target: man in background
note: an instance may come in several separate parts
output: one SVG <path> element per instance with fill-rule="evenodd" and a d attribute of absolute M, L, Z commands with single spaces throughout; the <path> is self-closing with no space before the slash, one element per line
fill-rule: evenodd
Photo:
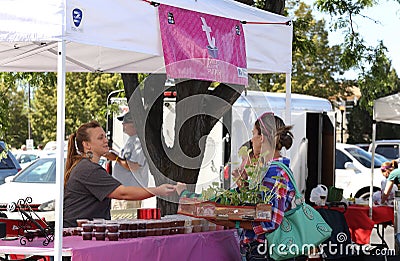
<path fill-rule="evenodd" d="M 127 134 L 129 137 L 124 146 L 119 156 L 123 160 L 119 160 L 115 165 L 113 172 L 113 177 L 120 181 L 123 185 L 128 186 L 147 187 L 149 179 L 149 170 L 147 161 L 145 156 L 134 124 L 132 115 L 128 112 L 122 116 L 118 116 L 118 120 L 122 121 L 123 128 L 123 132 Z M 113 209 L 118 210 L 132 208 L 141 208 L 141 201 L 113 200 L 112 207 Z"/>

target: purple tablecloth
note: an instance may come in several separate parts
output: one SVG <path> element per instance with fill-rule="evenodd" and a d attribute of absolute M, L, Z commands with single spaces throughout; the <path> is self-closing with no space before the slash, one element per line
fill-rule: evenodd
<path fill-rule="evenodd" d="M 187 234 L 129 239 L 125 239 L 118 241 L 83 241 L 81 237 L 76 236 L 63 238 L 63 249 L 71 251 L 73 261 L 124 260 L 158 260 L 162 261 L 171 260 L 184 260 L 199 261 L 210 260 L 231 261 L 240 260 L 240 256 L 238 238 L 236 230 L 224 230 L 218 231 Z M 32 242 L 28 242 L 26 246 L 21 246 L 18 241 L 0 241 L 0 253 L 21 253 L 21 248 L 28 253 L 34 253 L 38 250 L 46 250 L 53 247 L 52 243 L 45 247 L 42 246 L 42 240 L 36 239 Z"/>

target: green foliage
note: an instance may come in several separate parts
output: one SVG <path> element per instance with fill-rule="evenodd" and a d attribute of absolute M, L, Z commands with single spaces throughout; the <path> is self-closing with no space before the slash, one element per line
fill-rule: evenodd
<path fill-rule="evenodd" d="M 358 85 L 362 96 L 361 97 L 358 105 L 353 108 L 352 112 L 349 116 L 348 128 L 349 136 L 348 143 L 358 143 L 371 142 L 372 132 L 372 119 L 373 101 L 381 97 L 400 92 L 400 81 L 395 70 L 391 67 L 391 62 L 386 55 L 387 50 L 381 41 L 371 54 L 368 55 L 366 59 L 372 66 L 362 67 L 362 73 L 358 80 Z M 377 139 L 389 139 L 398 138 L 400 135 L 400 126 L 396 126 L 391 124 L 378 123 L 377 132 Z"/>
<path fill-rule="evenodd" d="M 6 142 L 10 145 L 14 147 L 20 146 L 21 144 L 25 144 L 25 140 L 27 136 L 27 107 L 25 107 L 25 91 L 23 88 L 19 88 L 20 83 L 16 73 L 0 73 L 0 94 L 2 98 L 2 102 L 0 104 L 0 139 Z"/>
<path fill-rule="evenodd" d="M 344 72 L 340 64 L 341 50 L 340 46 L 329 46 L 328 37 L 328 33 L 325 28 L 325 21 L 321 20 L 317 21 L 312 14 L 312 11 L 309 6 L 299 1 L 287 1 L 287 15 L 294 17 L 293 22 L 293 49 L 292 62 L 293 66 L 292 75 L 292 92 L 317 96 L 327 98 L 344 92 L 345 88 L 341 83 L 339 78 Z M 270 74 L 266 75 L 250 75 L 258 84 L 262 91 L 279 92 L 285 92 L 285 75 L 281 74 Z M 257 1 L 257 5 L 261 5 L 263 1 Z"/>
<path fill-rule="evenodd" d="M 10 124 L 8 117 L 9 115 L 9 102 L 10 104 L 9 97 L 9 88 L 6 81 L 3 79 L 4 74 L 1 74 L 0 85 L 0 94 L 1 98 L 0 107 L 0 140 L 5 140 L 7 131 L 8 131 Z"/>
<path fill-rule="evenodd" d="M 399 92 L 400 90 L 400 81 L 397 74 L 391 65 L 391 62 L 386 55 L 387 50 L 381 41 L 378 46 L 374 50 L 374 52 L 367 56 L 367 60 L 372 65 L 368 68 L 362 67 L 363 71 L 358 81 L 358 85 L 360 89 L 362 95 L 360 101 L 360 105 L 363 109 L 368 111 L 372 116 L 373 101 L 378 98 L 382 97 Z"/>
<path fill-rule="evenodd" d="M 1 132 L 5 133 L 4 139 L 9 142 L 12 146 L 17 147 L 24 143 L 27 138 L 28 120 L 26 116 L 28 111 L 27 82 L 31 86 L 33 94 L 31 108 L 29 115 L 31 123 L 32 134 L 35 144 L 48 142 L 56 139 L 57 114 L 57 77 L 55 73 L 4 73 L 0 79 L 4 79 L 0 83 L 0 92 L 7 93 L 4 100 L 7 101 L 0 106 L 0 125 L 5 126 L 1 128 Z M 67 136 L 74 131 L 81 124 L 93 120 L 98 120 L 104 127 L 106 122 L 107 102 L 107 95 L 117 88 L 121 88 L 122 84 L 120 74 L 94 73 L 67 73 L 66 78 L 66 84 L 65 99 L 66 103 L 65 120 L 65 132 Z"/>
<path fill-rule="evenodd" d="M 243 205 L 255 205 L 261 203 L 266 204 L 270 204 L 273 199 L 278 196 L 277 191 L 285 185 L 281 182 L 280 182 L 283 177 L 274 176 L 275 182 L 272 189 L 262 185 L 263 178 L 269 167 L 264 165 L 262 159 L 266 152 L 258 158 L 252 158 L 249 164 L 245 165 L 245 169 L 247 174 L 247 178 L 240 177 L 234 182 L 242 182 L 244 185 L 237 189 L 226 190 L 220 187 L 218 183 L 214 183 L 208 188 L 203 190 L 201 194 L 204 201 L 213 201 L 218 202 L 223 205 L 232 205 L 236 206 Z M 239 156 L 250 158 L 251 149 L 247 148 L 246 146 L 242 146 L 239 150 Z"/>
<path fill-rule="evenodd" d="M 352 16 L 360 14 L 361 11 L 367 7 L 370 7 L 377 3 L 373 0 L 356 0 L 358 1 L 350 0 L 316 0 L 316 5 L 320 10 L 328 13 L 332 16 L 341 15 L 339 16 L 347 15 Z M 351 20 L 351 17 L 347 18 Z"/>
<path fill-rule="evenodd" d="M 367 46 L 362 36 L 357 30 L 357 26 L 355 22 L 355 18 L 359 17 L 364 19 L 368 19 L 377 22 L 372 18 L 364 16 L 362 13 L 365 9 L 370 8 L 380 3 L 379 1 L 373 0 L 316 0 L 315 3 L 317 8 L 322 12 L 327 13 L 332 17 L 330 27 L 332 31 L 341 30 L 344 35 L 344 40 L 341 46 L 343 52 L 340 58 L 341 64 L 345 70 L 352 68 L 361 68 L 370 62 L 368 57 L 374 54 L 377 50 L 381 48 L 380 46 L 375 47 Z"/>
<path fill-rule="evenodd" d="M 353 106 L 352 113 L 347 116 L 348 121 L 347 128 L 349 136 L 346 142 L 352 144 L 363 143 L 371 143 L 372 128 L 371 130 L 372 122 L 372 118 L 366 110 L 362 108 L 358 103 L 354 108 Z"/>
<path fill-rule="evenodd" d="M 34 134 L 34 140 L 44 144 L 48 142 L 56 139 L 57 115 L 57 100 L 56 96 L 57 88 L 56 75 L 52 73 L 46 75 L 50 76 L 48 77 L 54 78 L 54 82 L 48 82 L 47 84 L 43 85 L 36 86 L 35 97 L 32 103 L 32 118 L 31 122 L 32 126 L 32 131 Z"/>
<path fill-rule="evenodd" d="M 366 53 L 374 49 L 366 46 L 364 41 L 362 37 L 358 33 L 354 32 L 352 33 L 348 32 L 346 36 L 345 34 L 343 45 L 342 43 L 341 48 L 343 49 L 343 53 L 340 58 L 340 62 L 342 66 L 345 70 L 362 66 Z"/>
<path fill-rule="evenodd" d="M 14 147 L 19 148 L 23 144 L 25 144 L 28 137 L 28 117 L 30 116 L 29 112 L 28 103 L 28 97 L 27 93 L 29 88 L 19 88 L 14 85 L 12 92 L 9 93 L 10 97 L 9 118 L 7 119 L 10 123 L 10 126 L 7 137 L 7 142 Z"/>
<path fill-rule="evenodd" d="M 301 2 L 298 7 L 294 12 L 296 18 L 294 21 L 294 30 L 297 42 L 294 42 L 293 53 L 293 62 L 292 85 L 293 92 L 311 95 L 326 98 L 344 92 L 343 86 L 339 84 L 338 76 L 342 75 L 343 71 L 341 68 L 339 58 L 342 50 L 337 46 L 329 46 L 328 33 L 325 29 L 325 20 L 316 21 L 312 15 L 310 7 Z"/>

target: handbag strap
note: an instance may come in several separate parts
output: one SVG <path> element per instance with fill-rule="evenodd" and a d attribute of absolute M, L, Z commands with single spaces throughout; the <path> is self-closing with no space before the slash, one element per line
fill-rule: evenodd
<path fill-rule="evenodd" d="M 289 178 L 292 183 L 296 193 L 296 195 L 295 195 L 297 199 L 302 199 L 303 197 L 302 193 L 299 190 L 297 186 L 296 182 L 294 178 L 293 173 L 289 167 L 285 164 L 279 161 L 271 161 L 270 165 L 275 165 L 279 167 L 284 170 L 289 177 Z"/>

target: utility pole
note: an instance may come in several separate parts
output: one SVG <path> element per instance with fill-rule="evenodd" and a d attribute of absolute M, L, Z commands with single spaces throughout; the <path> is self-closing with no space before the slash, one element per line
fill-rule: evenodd
<path fill-rule="evenodd" d="M 345 107 L 346 109 L 345 105 L 345 101 L 342 101 L 339 107 L 339 109 L 341 113 L 341 143 L 344 143 L 344 117 Z"/>
<path fill-rule="evenodd" d="M 30 118 L 31 104 L 31 100 L 30 96 L 31 92 L 30 84 L 28 81 L 28 138 L 30 141 L 31 137 L 31 133 Z"/>

